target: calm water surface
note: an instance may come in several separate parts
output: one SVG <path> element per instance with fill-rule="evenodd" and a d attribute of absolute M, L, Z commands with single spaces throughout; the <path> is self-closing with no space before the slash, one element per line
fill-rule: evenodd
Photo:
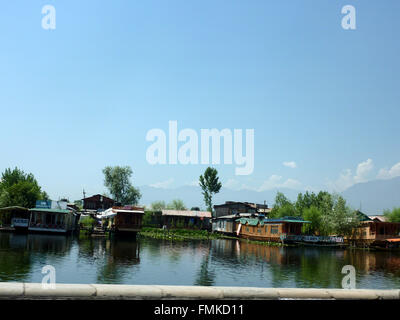
<path fill-rule="evenodd" d="M 123 239 L 69 237 L 53 235 L 20 235 L 9 233 L 0 233 L 0 281 L 42 282 L 42 266 L 53 265 L 56 269 L 56 283 L 95 283 L 128 284 L 191 285 L 271 287 L 292 287 L 341 288 L 342 275 L 341 270 L 344 265 L 353 265 L 357 272 L 357 288 L 389 289 L 400 288 L 400 252 L 374 252 L 370 251 L 291 247 L 271 247 L 232 240 L 174 242 L 144 238 L 135 241 Z"/>

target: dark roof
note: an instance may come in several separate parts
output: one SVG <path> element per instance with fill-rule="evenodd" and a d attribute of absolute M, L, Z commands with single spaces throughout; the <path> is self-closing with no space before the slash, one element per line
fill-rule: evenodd
<path fill-rule="evenodd" d="M 97 195 L 92 195 L 92 196 L 81 199 L 82 200 L 90 200 L 94 198 L 98 198 L 103 197 L 103 201 L 104 199 L 114 202 L 116 201 L 106 196 L 99 194 L 95 194 Z"/>
<path fill-rule="evenodd" d="M 231 206 L 232 205 L 243 205 L 253 209 L 267 209 L 269 205 L 265 204 L 259 204 L 247 202 L 233 201 L 227 201 L 223 204 L 218 205 L 214 205 L 214 208 Z"/>
<path fill-rule="evenodd" d="M 356 213 L 360 221 L 371 221 L 374 219 L 372 219 L 367 215 L 358 210 L 357 209 Z"/>

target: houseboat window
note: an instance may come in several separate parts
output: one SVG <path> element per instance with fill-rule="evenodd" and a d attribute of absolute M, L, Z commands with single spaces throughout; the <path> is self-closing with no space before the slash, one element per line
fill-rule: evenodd
<path fill-rule="evenodd" d="M 249 228 L 247 226 L 246 228 L 246 232 L 249 232 Z"/>
<path fill-rule="evenodd" d="M 258 233 L 261 233 L 261 229 L 259 227 L 257 230 Z"/>
<path fill-rule="evenodd" d="M 271 234 L 277 234 L 278 232 L 278 226 L 271 226 Z"/>

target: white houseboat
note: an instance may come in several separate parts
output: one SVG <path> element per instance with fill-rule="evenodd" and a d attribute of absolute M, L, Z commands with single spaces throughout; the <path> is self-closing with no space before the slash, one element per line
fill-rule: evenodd
<path fill-rule="evenodd" d="M 79 216 L 75 214 L 75 211 L 67 207 L 67 203 L 60 201 L 50 201 L 38 201 L 35 208 L 29 210 L 31 214 L 28 228 L 29 232 L 40 232 L 53 233 L 64 234 L 72 232 L 76 229 Z"/>

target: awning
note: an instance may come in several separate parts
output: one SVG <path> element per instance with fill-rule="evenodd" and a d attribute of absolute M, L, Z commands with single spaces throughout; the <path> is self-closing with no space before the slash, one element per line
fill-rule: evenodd
<path fill-rule="evenodd" d="M 396 238 L 392 239 L 386 239 L 386 241 L 391 242 L 400 242 L 400 238 Z"/>

